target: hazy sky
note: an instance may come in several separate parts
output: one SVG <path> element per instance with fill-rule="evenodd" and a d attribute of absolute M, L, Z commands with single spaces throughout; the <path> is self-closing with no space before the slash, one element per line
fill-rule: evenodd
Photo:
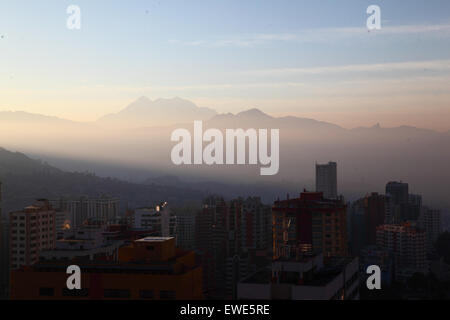
<path fill-rule="evenodd" d="M 220 112 L 236 112 L 255 107 L 274 115 L 293 115 L 310 117 L 352 127 L 380 123 L 386 126 L 405 124 L 450 131 L 450 0 L 369 0 L 302 1 L 298 0 L 163 0 L 159 1 L 79 0 L 66 1 L 58 0 L 6 0 L 0 2 L 0 110 L 22 110 L 78 120 L 93 120 L 107 113 L 116 112 L 143 94 L 152 99 L 178 96 L 194 101 L 200 106 L 213 108 Z M 382 30 L 368 32 L 366 26 L 366 8 L 374 3 L 381 7 Z M 66 29 L 67 7 L 73 3 L 81 7 L 81 30 Z"/>

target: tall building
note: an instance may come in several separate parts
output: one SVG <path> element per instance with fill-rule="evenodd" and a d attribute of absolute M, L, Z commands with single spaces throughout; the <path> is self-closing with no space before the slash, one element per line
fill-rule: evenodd
<path fill-rule="evenodd" d="M 183 249 L 188 250 L 194 250 L 195 246 L 195 225 L 196 221 L 197 209 L 185 207 L 176 210 L 177 239 L 177 246 Z"/>
<path fill-rule="evenodd" d="M 421 214 L 419 220 L 419 225 L 425 230 L 426 236 L 427 247 L 427 251 L 431 253 L 434 249 L 434 245 L 437 239 L 442 232 L 442 219 L 440 210 L 434 210 L 424 206 L 421 210 Z"/>
<path fill-rule="evenodd" d="M 101 300 L 198 300 L 203 299 L 202 290 L 202 269 L 196 264 L 194 252 L 175 249 L 175 238 L 153 237 L 138 239 L 128 246 L 122 247 L 118 250 L 118 255 L 111 260 L 83 258 L 78 254 L 76 263 L 82 271 L 81 284 L 82 289 L 72 291 L 67 289 L 66 284 L 67 278 L 66 269 L 74 262 L 63 257 L 53 256 L 51 260 L 43 260 L 31 267 L 25 267 L 13 272 L 11 276 L 14 285 L 11 291 L 11 300 Z"/>
<path fill-rule="evenodd" d="M 9 232 L 8 223 L 6 219 L 0 219 L 0 300 L 8 298 L 9 284 L 9 267 L 10 269 L 9 262 Z"/>
<path fill-rule="evenodd" d="M 392 198 L 393 202 L 395 205 L 408 203 L 409 199 L 409 187 L 408 183 L 398 182 L 388 182 L 386 186 L 386 195 L 390 195 Z"/>
<path fill-rule="evenodd" d="M 322 192 L 307 192 L 305 191 L 297 198 L 275 201 L 272 211 L 273 231 L 273 247 L 274 259 L 284 255 L 284 250 L 291 250 L 304 252 L 323 253 L 325 257 L 336 256 L 348 256 L 346 205 L 340 200 L 324 199 Z"/>
<path fill-rule="evenodd" d="M 366 231 L 367 221 L 366 222 L 367 216 L 363 198 L 358 200 L 354 202 L 349 210 L 349 217 L 350 223 L 348 235 L 350 239 L 349 243 L 350 247 L 351 254 L 358 257 L 361 250 L 368 245 L 368 239 Z"/>
<path fill-rule="evenodd" d="M 44 250 L 54 249 L 56 237 L 55 219 L 56 221 L 56 212 L 50 205 L 48 200 L 39 200 L 33 205 L 25 208 L 21 211 L 10 213 L 10 266 L 12 271 L 23 266 L 28 266 L 32 265 L 38 261 L 40 252 Z"/>
<path fill-rule="evenodd" d="M 408 223 L 396 225 L 382 225 L 377 228 L 377 246 L 392 252 L 394 256 L 395 275 L 397 280 L 403 281 L 417 272 L 427 273 L 426 246 L 426 236 L 424 231 Z"/>
<path fill-rule="evenodd" d="M 271 210 L 270 206 L 264 205 L 259 197 L 251 197 L 242 201 L 242 207 L 243 213 L 241 216 L 241 223 L 242 243 L 241 245 L 244 250 L 252 250 L 250 249 L 260 250 L 271 249 L 272 235 L 272 223 Z"/>
<path fill-rule="evenodd" d="M 386 186 L 386 224 L 397 224 L 412 221 L 417 221 L 420 215 L 422 206 L 422 195 L 409 194 L 409 186 L 407 183 L 399 182 L 389 182 Z"/>
<path fill-rule="evenodd" d="M 389 182 L 386 186 L 386 218 L 385 223 L 390 224 L 396 224 L 401 223 L 407 221 L 408 214 L 409 198 L 409 186 L 407 183 L 399 182 Z"/>
<path fill-rule="evenodd" d="M 419 218 L 421 213 L 422 207 L 422 196 L 420 195 L 413 194 L 409 194 L 408 201 L 408 207 L 406 216 L 404 217 L 405 221 L 417 221 Z"/>
<path fill-rule="evenodd" d="M 358 200 L 353 204 L 350 212 L 351 218 L 352 238 L 351 236 L 352 254 L 357 255 L 361 249 L 368 245 L 376 245 L 376 231 L 378 226 L 384 224 L 386 212 L 385 208 L 386 200 L 385 196 L 377 193 L 373 193 L 363 198 Z"/>
<path fill-rule="evenodd" d="M 330 162 L 327 164 L 316 164 L 316 192 L 323 192 L 324 198 L 329 199 L 337 199 L 338 195 L 337 184 L 337 162 Z"/>
<path fill-rule="evenodd" d="M 104 195 L 97 198 L 81 197 L 77 199 L 72 199 L 62 198 L 50 201 L 52 206 L 59 211 L 64 212 L 69 212 L 69 218 L 72 227 L 76 228 L 82 225 L 88 220 L 95 221 L 101 221 L 106 224 L 110 223 L 119 217 L 120 200 L 117 198 Z"/>
<path fill-rule="evenodd" d="M 9 224 L 6 218 L 2 214 L 2 185 L 0 181 L 0 299 L 7 299 L 9 295 L 8 293 L 9 291 Z"/>
<path fill-rule="evenodd" d="M 270 207 L 262 204 L 260 198 L 249 198 L 245 200 L 240 198 L 229 201 L 225 201 L 221 196 L 210 196 L 204 200 L 203 208 L 196 217 L 196 249 L 204 271 L 203 276 L 204 289 L 208 297 L 220 299 L 236 297 L 237 284 L 239 280 L 255 270 L 269 263 L 270 255 L 270 238 L 271 234 L 270 223 Z"/>

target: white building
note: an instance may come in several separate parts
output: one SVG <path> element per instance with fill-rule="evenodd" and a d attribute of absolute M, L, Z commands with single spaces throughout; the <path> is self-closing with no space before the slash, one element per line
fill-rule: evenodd
<path fill-rule="evenodd" d="M 156 235 L 163 237 L 176 237 L 177 233 L 177 217 L 172 214 L 167 202 L 153 208 L 146 208 L 136 209 L 132 219 L 133 223 L 133 227 L 137 229 L 148 229 L 156 232 Z"/>
<path fill-rule="evenodd" d="M 120 203 L 119 198 L 112 197 L 104 195 L 98 198 L 81 197 L 77 199 L 68 199 L 62 198 L 50 201 L 53 207 L 60 211 L 65 211 L 69 212 L 69 216 L 71 223 L 71 227 L 76 228 L 83 225 L 87 220 L 96 221 L 100 221 L 106 224 L 115 220 L 119 217 Z"/>
<path fill-rule="evenodd" d="M 105 235 L 106 233 L 105 226 L 101 225 L 85 225 L 76 229 L 65 230 L 64 239 L 60 239 L 56 241 L 54 249 L 42 251 L 39 256 L 43 260 L 71 260 L 76 258 L 79 259 L 91 260 L 99 259 L 104 260 L 117 261 L 119 248 L 123 245 L 123 241 L 115 241 L 109 240 Z"/>
<path fill-rule="evenodd" d="M 323 192 L 324 198 L 329 199 L 337 199 L 338 195 L 337 184 L 337 163 L 333 162 L 329 162 L 328 164 L 316 164 L 316 192 Z"/>

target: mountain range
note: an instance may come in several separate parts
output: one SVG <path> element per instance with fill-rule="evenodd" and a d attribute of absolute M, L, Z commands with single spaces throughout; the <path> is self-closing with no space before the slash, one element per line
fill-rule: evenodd
<path fill-rule="evenodd" d="M 240 186 L 243 192 L 254 186 L 265 186 L 259 191 L 268 195 L 268 201 L 289 191 L 297 193 L 305 188 L 314 189 L 314 165 L 318 162 L 338 161 L 339 191 L 350 197 L 360 197 L 371 191 L 384 192 L 385 183 L 392 180 L 409 181 L 412 192 L 424 194 L 424 202 L 450 208 L 450 199 L 446 184 L 450 179 L 450 132 L 442 132 L 407 126 L 385 128 L 379 125 L 347 129 L 331 123 L 291 116 L 283 117 L 273 117 L 255 108 L 236 114 L 219 114 L 211 109 L 199 108 L 191 102 L 178 98 L 152 101 L 146 98 L 140 98 L 120 112 L 103 117 L 94 122 L 83 123 L 39 115 L 34 115 L 21 112 L 0 112 L 0 145 L 10 150 L 17 150 L 43 160 L 65 171 L 89 171 L 103 177 L 113 177 L 139 184 L 164 176 L 175 177 L 181 181 L 178 185 L 188 189 L 205 190 L 208 185 L 212 191 L 223 192 Z M 170 140 L 171 132 L 178 127 L 192 130 L 194 120 L 204 120 L 204 128 L 255 128 L 280 129 L 280 174 L 269 178 L 259 177 L 257 166 L 174 166 L 169 157 L 174 144 Z M 171 179 L 161 179 L 157 185 L 176 186 Z"/>
<path fill-rule="evenodd" d="M 180 122 L 191 122 L 195 120 L 208 120 L 218 113 L 210 108 L 200 108 L 191 102 L 180 98 L 168 99 L 160 99 L 153 101 L 145 97 L 141 97 L 121 111 L 114 114 L 110 114 L 100 118 L 95 124 L 106 126 L 112 126 L 126 128 L 157 126 L 165 126 Z"/>

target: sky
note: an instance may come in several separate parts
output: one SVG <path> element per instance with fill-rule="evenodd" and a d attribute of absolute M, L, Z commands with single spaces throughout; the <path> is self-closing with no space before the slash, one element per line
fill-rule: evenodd
<path fill-rule="evenodd" d="M 164 0 L 156 1 L 126 0 L 43 0 L 37 1 L 15 0 L 0 2 L 0 110 L 20 110 L 82 121 L 93 121 L 106 114 L 117 112 L 142 95 L 152 99 L 180 97 L 193 101 L 200 107 L 210 107 L 221 113 L 257 108 L 274 116 L 293 115 L 331 122 L 347 127 L 367 126 L 379 123 L 383 126 L 411 125 L 443 131 L 450 130 L 450 1 L 446 0 L 338 0 L 305 1 L 299 0 Z M 374 4 L 381 7 L 381 30 L 367 31 L 367 6 Z M 66 25 L 69 15 L 66 11 L 70 4 L 81 8 L 81 30 L 69 30 Z"/>

